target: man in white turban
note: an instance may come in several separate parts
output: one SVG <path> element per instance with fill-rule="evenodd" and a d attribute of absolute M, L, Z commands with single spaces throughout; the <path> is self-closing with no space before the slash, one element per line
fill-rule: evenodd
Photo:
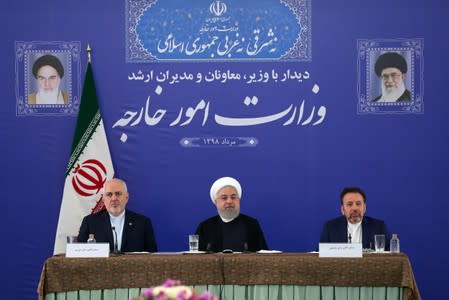
<path fill-rule="evenodd" d="M 231 250 L 235 252 L 256 251 L 264 249 L 268 249 L 261 227 L 256 219 L 240 213 L 240 201 L 242 194 L 242 189 L 238 181 L 231 177 L 222 177 L 215 181 L 210 190 L 210 195 L 212 202 L 217 206 L 218 215 L 210 218 L 200 223 L 196 232 L 199 236 L 199 250 L 203 251 L 218 252 L 225 250 Z"/>

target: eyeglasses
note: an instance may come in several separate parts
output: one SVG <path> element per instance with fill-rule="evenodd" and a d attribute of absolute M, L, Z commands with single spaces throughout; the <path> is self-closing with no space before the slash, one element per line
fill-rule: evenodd
<path fill-rule="evenodd" d="M 229 199 L 232 201 L 235 201 L 239 199 L 238 195 L 232 194 L 234 195 L 220 195 L 218 198 L 219 200 L 226 201 Z"/>
<path fill-rule="evenodd" d="M 121 191 L 115 191 L 117 192 L 112 193 L 114 192 L 107 192 L 105 193 L 105 197 L 110 198 L 114 195 L 117 197 L 121 197 L 124 193 Z"/>
<path fill-rule="evenodd" d="M 391 77 L 392 80 L 395 80 L 399 78 L 402 74 L 400 73 L 391 73 L 389 74 L 382 74 L 381 76 L 384 81 L 386 81 Z"/>

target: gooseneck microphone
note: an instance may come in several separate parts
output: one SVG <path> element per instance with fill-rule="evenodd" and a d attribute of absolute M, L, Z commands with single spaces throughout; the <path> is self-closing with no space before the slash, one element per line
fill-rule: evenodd
<path fill-rule="evenodd" d="M 118 246 L 118 242 L 117 233 L 115 229 L 115 226 L 112 226 L 112 228 L 114 235 L 114 248 L 113 252 L 115 253 L 119 253 Z"/>
<path fill-rule="evenodd" d="M 212 247 L 211 243 L 207 243 L 206 250 L 207 253 L 212 253 L 213 251 L 212 252 Z"/>
<path fill-rule="evenodd" d="M 348 243 L 352 243 L 352 237 L 350 232 L 348 235 Z"/>

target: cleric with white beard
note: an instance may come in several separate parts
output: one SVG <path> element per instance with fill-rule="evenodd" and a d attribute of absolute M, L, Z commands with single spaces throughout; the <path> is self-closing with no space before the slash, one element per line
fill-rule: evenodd
<path fill-rule="evenodd" d="M 32 70 L 33 76 L 37 79 L 38 89 L 38 93 L 33 93 L 28 96 L 28 104 L 68 104 L 68 94 L 60 90 L 61 79 L 64 75 L 64 69 L 60 61 L 56 56 L 50 55 L 43 55 L 34 62 Z"/>
<path fill-rule="evenodd" d="M 376 74 L 380 79 L 382 94 L 374 99 L 373 102 L 407 102 L 411 100 L 411 95 L 410 91 L 406 89 L 404 81 L 407 71 L 407 64 L 404 58 L 400 54 L 393 52 L 389 52 L 381 55 L 378 58 L 375 65 L 375 70 Z"/>

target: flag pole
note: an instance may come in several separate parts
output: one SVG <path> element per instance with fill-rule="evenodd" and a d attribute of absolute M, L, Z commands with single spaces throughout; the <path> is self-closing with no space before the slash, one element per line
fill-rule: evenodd
<path fill-rule="evenodd" d="M 90 44 L 88 44 L 86 50 L 88 54 L 88 63 L 91 63 L 91 54 L 92 48 L 91 50 Z"/>
<path fill-rule="evenodd" d="M 66 242 L 67 236 L 78 235 L 81 222 L 86 215 L 100 211 L 105 208 L 102 199 L 102 189 L 104 182 L 114 177 L 114 170 L 103 121 L 100 112 L 91 63 L 91 48 L 89 44 L 87 47 L 88 61 L 82 93 L 79 107 L 79 111 L 72 143 L 72 148 L 67 167 L 65 178 L 64 187 L 55 239 L 54 254 L 64 253 L 66 249 Z"/>

